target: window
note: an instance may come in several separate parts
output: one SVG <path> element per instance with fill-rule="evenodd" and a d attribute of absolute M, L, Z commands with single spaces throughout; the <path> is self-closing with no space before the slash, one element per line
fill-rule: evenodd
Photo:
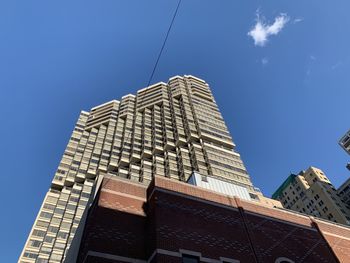
<path fill-rule="evenodd" d="M 59 200 L 57 204 L 57 205 L 61 206 L 65 206 L 66 205 L 66 201 Z"/>
<path fill-rule="evenodd" d="M 48 196 L 46 200 L 46 202 L 55 203 L 57 202 L 57 198 L 56 197 Z"/>
<path fill-rule="evenodd" d="M 72 189 L 72 193 L 75 194 L 80 194 L 80 191 L 82 190 L 76 189 Z"/>
<path fill-rule="evenodd" d="M 38 258 L 36 262 L 37 263 L 48 263 L 48 260 L 47 259 L 39 258 Z"/>
<path fill-rule="evenodd" d="M 68 204 L 67 206 L 67 210 L 75 211 L 76 206 L 74 205 Z"/>
<path fill-rule="evenodd" d="M 49 223 L 47 222 L 38 220 L 36 226 L 40 227 L 44 227 L 44 228 L 48 227 Z"/>
<path fill-rule="evenodd" d="M 55 211 L 56 215 L 57 214 L 63 215 L 64 213 L 64 209 L 56 208 Z"/>
<path fill-rule="evenodd" d="M 33 236 L 36 236 L 41 237 L 45 236 L 45 231 L 39 230 L 35 230 L 37 229 L 33 230 Z"/>
<path fill-rule="evenodd" d="M 295 262 L 287 258 L 283 257 L 280 257 L 276 259 L 275 262 L 276 263 L 293 263 Z"/>
<path fill-rule="evenodd" d="M 52 236 L 47 236 L 44 238 L 44 242 L 51 243 L 52 243 L 55 238 Z"/>
<path fill-rule="evenodd" d="M 85 198 L 89 198 L 90 196 L 90 194 L 89 193 L 85 193 L 83 192 L 81 196 Z"/>
<path fill-rule="evenodd" d="M 194 256 L 190 255 L 183 255 L 182 258 L 182 263 L 199 263 L 199 257 Z"/>
<path fill-rule="evenodd" d="M 38 255 L 36 253 L 32 253 L 27 251 L 23 254 L 23 257 L 29 258 L 36 259 Z"/>
<path fill-rule="evenodd" d="M 51 213 L 45 212 L 41 212 L 40 215 L 41 218 L 46 218 L 51 219 L 52 215 Z"/>
<path fill-rule="evenodd" d="M 40 246 L 42 242 L 37 240 L 30 240 L 29 242 L 29 246 L 34 247 L 40 247 Z"/>
<path fill-rule="evenodd" d="M 66 239 L 68 237 L 68 233 L 67 233 L 60 231 L 59 231 L 57 235 L 57 239 L 58 238 Z"/>
<path fill-rule="evenodd" d="M 50 226 L 49 225 L 48 232 L 57 233 L 58 231 L 58 227 Z"/>
<path fill-rule="evenodd" d="M 44 204 L 43 208 L 50 210 L 54 210 L 55 208 L 55 206 L 50 204 Z"/>

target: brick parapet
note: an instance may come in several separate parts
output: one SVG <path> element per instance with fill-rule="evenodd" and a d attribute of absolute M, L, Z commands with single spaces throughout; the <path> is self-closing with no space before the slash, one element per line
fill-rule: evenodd
<path fill-rule="evenodd" d="M 148 188 L 119 179 L 111 179 L 107 184 L 102 183 L 97 204 L 89 214 L 81 247 L 81 255 L 90 251 L 96 251 L 121 256 L 129 257 L 146 262 L 181 262 L 181 249 L 198 252 L 208 262 L 221 262 L 219 258 L 226 258 L 243 262 L 272 262 L 279 257 L 286 257 L 298 262 L 350 262 L 350 232 L 349 228 L 315 219 L 311 217 L 275 208 L 263 206 L 234 197 L 227 196 L 194 186 L 160 177 L 155 177 Z M 126 234 L 134 236 L 129 242 Z M 159 250 L 168 252 L 166 253 L 155 253 Z M 114 237 L 124 236 L 123 240 Z M 100 262 L 120 262 L 118 261 L 104 261 Z"/>

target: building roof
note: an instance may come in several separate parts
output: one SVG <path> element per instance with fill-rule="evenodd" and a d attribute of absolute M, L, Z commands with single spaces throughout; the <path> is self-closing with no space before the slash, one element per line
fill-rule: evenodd
<path fill-rule="evenodd" d="M 273 199 L 277 199 L 283 191 L 283 190 L 287 188 L 290 183 L 294 181 L 297 175 L 293 174 L 292 174 L 287 177 L 287 178 L 277 190 L 273 193 L 272 197 Z"/>

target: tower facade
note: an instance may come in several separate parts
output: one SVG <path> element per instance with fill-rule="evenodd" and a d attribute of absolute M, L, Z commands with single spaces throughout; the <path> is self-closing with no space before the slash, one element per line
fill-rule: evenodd
<path fill-rule="evenodd" d="M 208 176 L 218 178 L 244 188 L 254 197 L 257 192 L 253 185 L 227 128 L 207 82 L 192 76 L 172 77 L 167 83 L 161 82 L 140 90 L 134 95 L 129 94 L 118 100 L 111 101 L 93 108 L 88 112 L 82 111 L 54 177 L 50 188 L 47 193 L 18 262 L 61 262 L 65 257 L 87 205 L 92 198 L 91 194 L 101 172 L 109 177 L 118 176 L 147 186 L 155 175 L 186 182 L 193 172 L 197 172 L 204 177 Z"/>

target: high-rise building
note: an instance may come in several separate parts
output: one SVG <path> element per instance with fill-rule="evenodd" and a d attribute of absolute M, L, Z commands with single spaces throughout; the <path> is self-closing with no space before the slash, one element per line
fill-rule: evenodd
<path fill-rule="evenodd" d="M 350 207 L 344 203 L 338 195 L 338 193 L 327 177 L 320 169 L 313 167 L 309 167 L 306 171 L 302 171 L 298 174 L 291 174 L 276 191 L 271 198 L 281 201 L 283 207 L 289 209 L 329 220 L 335 222 L 350 225 Z"/>
<path fill-rule="evenodd" d="M 108 102 L 93 108 L 88 112 L 82 111 L 54 177 L 50 188 L 46 195 L 20 257 L 19 262 L 60 262 L 65 257 L 88 203 L 92 198 L 91 194 L 101 172 L 108 177 L 116 176 L 147 185 L 155 175 L 186 182 L 194 170 L 205 178 L 206 176 L 218 178 L 244 188 L 251 199 L 259 199 L 260 193 L 253 185 L 232 139 L 208 85 L 205 81 L 192 76 L 176 77 L 170 79 L 168 83 L 161 82 L 138 91 L 136 95 L 127 95 L 118 100 Z"/>
<path fill-rule="evenodd" d="M 339 145 L 349 154 L 350 154 L 350 129 L 339 141 Z"/>

